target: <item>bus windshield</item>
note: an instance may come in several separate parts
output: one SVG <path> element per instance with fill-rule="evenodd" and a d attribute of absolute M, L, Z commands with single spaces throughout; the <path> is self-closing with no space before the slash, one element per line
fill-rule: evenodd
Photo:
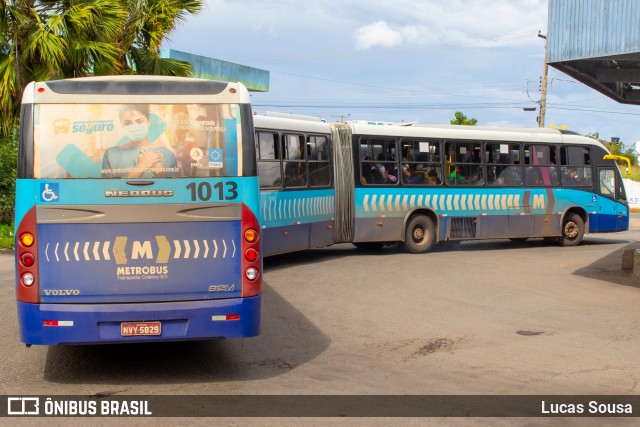
<path fill-rule="evenodd" d="M 33 113 L 34 162 L 33 177 L 52 179 L 77 178 L 159 178 L 239 176 L 241 169 L 241 158 L 242 134 L 240 126 L 240 108 L 237 104 L 37 104 Z"/>

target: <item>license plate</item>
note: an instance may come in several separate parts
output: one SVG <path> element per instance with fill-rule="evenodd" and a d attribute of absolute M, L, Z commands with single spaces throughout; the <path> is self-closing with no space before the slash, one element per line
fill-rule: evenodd
<path fill-rule="evenodd" d="M 156 336 L 161 334 L 161 322 L 122 322 L 121 325 L 121 336 Z"/>

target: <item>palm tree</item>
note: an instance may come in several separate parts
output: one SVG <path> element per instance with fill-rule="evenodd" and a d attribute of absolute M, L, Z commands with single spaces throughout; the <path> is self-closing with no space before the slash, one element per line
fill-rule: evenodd
<path fill-rule="evenodd" d="M 122 52 L 121 65 L 124 73 L 183 76 L 190 76 L 192 72 L 191 64 L 183 61 L 160 57 L 160 48 L 163 42 L 167 40 L 170 34 L 177 26 L 185 21 L 189 14 L 197 14 L 203 10 L 206 1 L 200 0 L 120 0 L 129 14 L 127 21 L 121 32 L 118 42 Z"/>
<path fill-rule="evenodd" d="M 0 6 L 0 133 L 5 137 L 10 135 L 17 119 L 22 90 L 29 81 L 82 76 L 88 75 L 94 69 L 103 74 L 120 72 L 119 61 L 120 54 L 119 47 L 112 42 L 126 19 L 126 12 L 118 3 L 110 0 L 79 1 L 75 0 L 59 1 L 5 0 Z"/>
<path fill-rule="evenodd" d="M 191 75 L 191 65 L 184 62 L 160 57 L 160 46 L 173 30 L 191 14 L 199 13 L 204 7 L 204 0 L 3 0 L 0 4 L 0 137 L 9 137 L 18 121 L 21 92 L 27 83 L 34 80 L 45 80 L 93 75 L 128 74 L 152 74 L 186 76 Z"/>

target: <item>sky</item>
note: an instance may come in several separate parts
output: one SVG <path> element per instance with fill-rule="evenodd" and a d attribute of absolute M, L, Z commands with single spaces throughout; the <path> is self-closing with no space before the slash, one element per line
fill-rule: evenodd
<path fill-rule="evenodd" d="M 270 72 L 270 92 L 251 94 L 255 112 L 275 111 L 318 116 L 327 121 L 362 120 L 448 124 L 457 110 L 478 121 L 478 125 L 512 127 L 537 127 L 545 45 L 538 32 L 547 33 L 547 0 L 274 0 L 209 0 L 202 14 L 189 17 L 172 35 L 164 47 L 259 68 Z M 598 133 L 601 139 L 620 138 L 628 147 L 640 140 L 640 107 L 620 104 L 549 66 L 546 125 L 563 126 L 584 135 Z M 524 111 L 522 107 L 537 107 L 536 111 Z"/>

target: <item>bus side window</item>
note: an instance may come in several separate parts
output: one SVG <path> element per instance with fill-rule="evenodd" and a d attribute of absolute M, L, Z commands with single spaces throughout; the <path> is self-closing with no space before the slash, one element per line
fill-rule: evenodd
<path fill-rule="evenodd" d="M 482 141 L 446 141 L 445 144 L 447 159 L 446 158 L 447 168 L 446 183 L 453 186 L 462 185 L 467 185 L 476 186 L 484 184 L 484 172 L 482 166 Z"/>
<path fill-rule="evenodd" d="M 616 189 L 614 171 L 611 169 L 601 169 L 599 172 L 600 194 L 613 197 L 615 193 L 615 187 Z"/>
<path fill-rule="evenodd" d="M 302 135 L 294 134 L 285 134 L 283 137 L 285 152 L 284 150 L 285 155 L 283 161 L 283 168 L 284 172 L 283 181 L 285 188 L 300 187 L 307 187 L 304 137 Z"/>
<path fill-rule="evenodd" d="M 360 150 L 361 183 L 367 185 L 375 184 L 396 185 L 398 181 L 397 175 L 398 171 L 396 155 L 396 144 L 395 140 L 389 139 L 362 139 L 360 145 Z"/>
<path fill-rule="evenodd" d="M 309 182 L 312 187 L 320 187 L 329 186 L 331 183 L 331 170 L 328 152 L 328 140 L 326 136 L 307 136 L 307 150 L 309 166 Z"/>
<path fill-rule="evenodd" d="M 370 144 L 370 140 L 363 139 L 360 143 L 359 151 L 360 169 L 360 179 L 361 183 L 366 185 L 377 184 L 378 180 L 376 174 L 377 169 L 375 165 L 376 163 L 374 159 L 376 154 Z"/>
<path fill-rule="evenodd" d="M 439 141 L 422 139 L 420 140 L 402 139 L 400 143 L 401 151 L 401 168 L 398 173 L 402 178 L 403 184 L 411 186 L 440 185 L 442 182 L 441 177 L 443 176 L 440 163 L 439 148 Z"/>
<path fill-rule="evenodd" d="M 561 181 L 563 186 L 573 187 L 580 186 L 587 187 L 593 185 L 590 151 L 588 147 L 574 146 L 563 146 L 561 149 Z"/>
<path fill-rule="evenodd" d="M 258 131 L 256 136 L 259 151 L 258 156 L 258 171 L 260 188 L 280 188 L 282 179 L 280 165 L 280 160 L 281 148 L 279 142 L 279 137 L 277 133 Z"/>
<path fill-rule="evenodd" d="M 559 182 L 559 176 L 558 169 L 556 165 L 557 157 L 557 148 L 555 145 L 535 144 L 524 145 L 524 159 L 526 167 L 524 171 L 525 173 L 525 185 L 530 186 L 556 186 Z"/>

